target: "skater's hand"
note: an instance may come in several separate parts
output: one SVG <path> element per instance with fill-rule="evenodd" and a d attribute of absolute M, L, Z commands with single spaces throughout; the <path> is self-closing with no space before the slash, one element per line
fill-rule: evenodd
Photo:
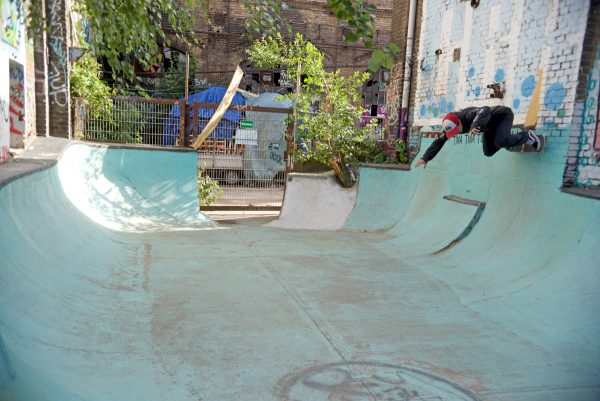
<path fill-rule="evenodd" d="M 473 136 L 480 134 L 480 128 L 476 127 L 472 127 L 470 131 L 470 135 Z"/>
<path fill-rule="evenodd" d="M 418 159 L 415 165 L 415 168 L 420 167 L 418 166 L 423 165 L 425 170 L 427 165 L 427 161 L 426 163 L 423 159 Z"/>

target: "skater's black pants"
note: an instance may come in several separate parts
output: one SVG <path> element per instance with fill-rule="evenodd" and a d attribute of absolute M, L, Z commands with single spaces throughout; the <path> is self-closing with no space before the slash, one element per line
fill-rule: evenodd
<path fill-rule="evenodd" d="M 523 144 L 528 140 L 528 136 L 525 130 L 515 134 L 511 134 L 511 130 L 514 118 L 513 112 L 508 107 L 507 109 L 499 115 L 492 117 L 484 132 L 482 141 L 484 154 L 489 157 L 494 155 L 499 150 L 502 148 L 509 148 Z"/>

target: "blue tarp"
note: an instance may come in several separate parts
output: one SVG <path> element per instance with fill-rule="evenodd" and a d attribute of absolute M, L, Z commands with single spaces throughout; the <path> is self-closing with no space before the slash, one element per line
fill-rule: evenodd
<path fill-rule="evenodd" d="M 242 111 L 233 110 L 229 110 L 225 112 L 224 116 L 208 138 L 231 139 L 242 115 Z M 180 109 L 179 105 L 174 105 L 171 110 L 163 128 L 163 145 L 174 145 L 176 137 L 179 135 L 179 125 Z M 188 106 L 190 106 L 190 119 L 192 119 L 192 104 L 196 102 L 220 104 L 226 92 L 226 88 L 220 87 L 212 87 L 201 92 L 193 94 L 188 97 Z M 209 120 L 213 115 L 216 109 L 201 108 L 198 110 L 199 122 L 199 133 L 205 127 Z M 236 92 L 231 103 L 233 105 L 245 105 L 245 98 L 240 94 Z"/>

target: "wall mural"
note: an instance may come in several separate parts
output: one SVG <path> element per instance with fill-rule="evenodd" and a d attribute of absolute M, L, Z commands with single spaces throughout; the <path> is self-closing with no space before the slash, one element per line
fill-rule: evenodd
<path fill-rule="evenodd" d="M 0 28 L 2 40 L 4 42 L 16 49 L 20 46 L 22 28 L 19 13 L 17 0 L 0 0 L 0 13 L 1 17 L 0 22 Z"/>
<path fill-rule="evenodd" d="M 7 160 L 9 156 L 10 136 L 9 132 L 10 130 L 10 113 L 9 108 L 8 87 L 5 85 L 0 85 L 0 162 Z M 0 77 L 8 77 L 9 75 L 8 60 L 0 54 Z"/>
<path fill-rule="evenodd" d="M 523 124 L 528 114 L 536 119 L 537 127 L 556 128 L 555 119 L 559 117 L 564 124 L 564 118 L 570 116 L 574 92 L 567 83 L 568 71 L 577 72 L 577 49 L 573 49 L 573 39 L 582 35 L 579 22 L 585 10 L 581 3 L 574 0 L 568 0 L 563 8 L 545 0 L 517 1 L 505 1 L 498 5 L 483 2 L 476 8 L 472 8 L 468 2 L 454 0 L 445 2 L 427 1 L 424 6 L 424 19 L 434 21 L 442 21 L 442 25 L 426 22 L 422 24 L 421 41 L 415 115 L 416 125 L 435 125 L 445 113 L 470 106 L 493 105 L 505 105 L 513 108 L 516 124 Z M 504 98 L 498 98 L 491 87 L 498 83 L 504 90 Z M 531 104 L 534 99 L 534 90 L 540 85 L 539 107 Z M 540 80 L 538 75 L 540 69 L 547 70 Z M 558 10 L 568 7 L 571 13 L 563 13 Z M 553 38 L 557 41 L 551 47 L 549 38 Z"/>
<path fill-rule="evenodd" d="M 577 185 L 600 185 L 600 144 L 600 124 L 598 124 L 599 110 L 598 100 L 600 91 L 600 46 L 599 44 L 593 69 L 589 76 L 580 131 L 579 136 L 579 147 L 578 158 L 577 181 Z"/>
<path fill-rule="evenodd" d="M 22 13 L 18 10 L 23 1 L 17 0 L 0 0 L 0 163 L 8 159 L 11 142 L 11 132 L 24 132 L 25 128 L 24 89 L 24 80 L 16 79 L 23 76 L 23 65 L 25 60 L 24 27 L 21 18 Z M 20 73 L 13 71 L 13 66 L 21 66 Z M 22 144 L 22 133 L 20 137 Z"/>
<path fill-rule="evenodd" d="M 9 109 L 10 131 L 10 143 L 11 147 L 21 147 L 23 144 L 23 138 L 25 131 L 25 76 L 23 67 L 18 63 L 11 61 L 9 65 L 9 73 L 10 77 L 9 82 Z"/>

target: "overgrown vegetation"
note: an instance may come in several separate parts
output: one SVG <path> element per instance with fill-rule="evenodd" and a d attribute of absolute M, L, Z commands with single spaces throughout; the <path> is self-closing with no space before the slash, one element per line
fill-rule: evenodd
<path fill-rule="evenodd" d="M 286 95 L 295 101 L 297 111 L 296 115 L 297 137 L 302 142 L 295 154 L 301 162 L 312 161 L 326 164 L 333 168 L 341 184 L 346 187 L 352 186 L 354 181 L 347 165 L 360 162 L 379 162 L 386 159 L 380 144 L 375 141 L 375 123 L 369 123 L 361 127 L 360 122 L 365 109 L 360 105 L 362 84 L 369 78 L 369 74 L 356 72 L 351 77 L 342 77 L 339 72 L 326 72 L 323 63 L 324 55 L 311 43 L 298 34 L 292 42 L 287 42 L 279 35 L 256 40 L 247 52 L 250 58 L 257 66 L 269 68 L 280 66 L 287 68 L 288 76 L 294 81 L 299 77 L 304 77 L 293 94 Z M 319 103 L 318 107 L 314 107 L 315 102 Z"/>
<path fill-rule="evenodd" d="M 251 39 L 256 38 L 274 36 L 278 34 L 292 38 L 291 24 L 284 14 L 292 8 L 285 1 L 273 0 L 244 0 L 244 6 L 248 14 L 244 24 L 247 34 Z M 374 40 L 376 32 L 376 23 L 373 14 L 377 7 L 364 1 L 348 0 L 327 0 L 327 5 L 338 19 L 345 22 L 345 33 L 344 40 L 348 43 L 356 43 L 362 40 L 365 48 L 374 48 Z M 390 70 L 400 54 L 400 48 L 391 41 L 388 45 L 375 49 L 367 65 L 372 72 L 376 72 L 382 68 Z"/>
<path fill-rule="evenodd" d="M 169 47 L 170 37 L 166 32 L 173 32 L 178 39 L 191 46 L 197 43 L 194 35 L 190 34 L 194 16 L 198 14 L 208 19 L 204 0 L 130 0 L 126 1 L 116 0 L 73 0 L 71 4 L 74 10 L 86 18 L 90 28 L 89 45 L 90 51 L 98 57 L 105 59 L 112 70 L 113 77 L 132 82 L 134 78 L 133 60 L 136 60 L 143 68 L 147 68 L 161 57 L 158 50 L 160 44 Z M 43 17 L 43 9 L 41 0 L 32 0 L 25 3 L 29 5 L 27 26 L 34 33 L 52 29 Z"/>
<path fill-rule="evenodd" d="M 207 174 L 205 165 L 198 168 L 198 195 L 200 206 L 208 206 L 217 202 L 222 195 L 223 191 L 219 186 L 218 181 L 212 178 Z"/>
<path fill-rule="evenodd" d="M 289 36 L 293 35 L 290 21 L 283 15 L 283 12 L 290 10 L 290 6 L 285 2 L 280 0 L 243 0 L 243 5 L 249 16 L 244 20 L 244 26 L 246 33 L 250 39 L 274 35 L 279 32 L 285 33 Z"/>
<path fill-rule="evenodd" d="M 71 96 L 82 99 L 84 108 L 86 126 L 83 127 L 84 133 L 78 132 L 77 135 L 87 138 L 102 141 L 130 143 L 142 143 L 142 138 L 140 134 L 143 130 L 145 125 L 143 114 L 142 105 L 126 102 L 122 102 L 117 110 L 112 97 L 117 93 L 117 90 L 107 85 L 101 78 L 102 68 L 96 59 L 93 53 L 88 52 L 73 64 L 71 71 L 70 88 Z"/>
<path fill-rule="evenodd" d="M 115 94 L 114 90 L 101 80 L 101 66 L 92 55 L 86 54 L 72 65 L 70 83 L 72 96 L 84 99 L 89 107 L 91 117 L 95 118 L 110 115 L 113 105 L 111 97 Z"/>

